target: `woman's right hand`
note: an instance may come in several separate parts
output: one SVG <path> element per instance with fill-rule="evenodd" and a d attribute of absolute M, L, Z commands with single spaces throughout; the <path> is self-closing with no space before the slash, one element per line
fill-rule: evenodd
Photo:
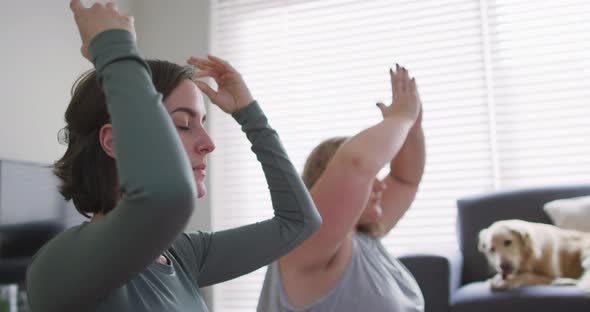
<path fill-rule="evenodd" d="M 85 8 L 81 1 L 82 0 L 70 0 L 70 7 L 72 11 L 80 33 L 82 41 L 82 46 L 81 51 L 83 56 L 88 60 L 92 61 L 88 51 L 88 46 L 91 41 L 97 34 L 110 29 L 123 29 L 132 33 L 134 37 L 136 36 L 133 17 L 121 15 L 114 4 L 110 2 L 105 5 L 96 2 L 91 8 Z"/>
<path fill-rule="evenodd" d="M 388 106 L 382 103 L 377 103 L 377 105 L 381 111 L 384 119 L 393 116 L 403 116 L 409 118 L 413 121 L 417 119 L 421 110 L 421 102 L 418 93 L 415 79 L 409 77 L 408 70 L 396 64 L 396 71 L 390 70 L 392 90 L 392 104 Z"/>

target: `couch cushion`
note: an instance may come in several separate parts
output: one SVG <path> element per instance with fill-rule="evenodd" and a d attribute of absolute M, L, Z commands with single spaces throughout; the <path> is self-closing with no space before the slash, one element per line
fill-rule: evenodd
<path fill-rule="evenodd" d="M 451 312 L 520 312 L 525 311 L 546 312 L 583 312 L 590 311 L 590 296 L 586 296 L 583 291 L 574 286 L 529 286 L 503 291 L 491 291 L 487 283 L 483 282 L 474 282 L 466 285 L 457 290 L 453 295 L 451 299 Z"/>
<path fill-rule="evenodd" d="M 572 198 L 555 200 L 547 203 L 544 206 L 544 211 L 548 214 L 555 225 L 561 228 L 581 231 L 590 232 L 590 212 L 590 196 L 584 196 Z"/>

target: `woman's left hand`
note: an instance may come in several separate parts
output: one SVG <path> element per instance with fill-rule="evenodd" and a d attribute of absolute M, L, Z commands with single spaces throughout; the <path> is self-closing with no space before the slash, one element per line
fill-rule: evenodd
<path fill-rule="evenodd" d="M 212 103 L 218 106 L 225 112 L 231 114 L 238 111 L 252 102 L 253 98 L 240 73 L 227 62 L 214 56 L 209 55 L 206 59 L 195 57 L 190 57 L 187 61 L 188 64 L 195 66 L 198 70 L 193 77 L 196 78 L 210 77 L 214 79 L 218 86 L 217 92 L 206 83 L 201 81 L 194 81 L 199 89 L 208 96 Z"/>

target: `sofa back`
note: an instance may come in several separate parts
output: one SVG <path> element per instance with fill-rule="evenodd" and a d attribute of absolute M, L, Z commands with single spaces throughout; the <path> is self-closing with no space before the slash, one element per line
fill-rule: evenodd
<path fill-rule="evenodd" d="M 458 212 L 457 217 L 457 231 L 459 244 L 463 257 L 462 284 L 485 280 L 494 274 L 483 255 L 477 249 L 479 231 L 489 226 L 496 221 L 508 219 L 521 219 L 526 221 L 551 224 L 550 219 L 543 209 L 545 203 L 556 199 L 590 195 L 590 185 L 575 185 L 573 186 L 563 186 L 522 189 L 507 191 L 501 191 L 485 195 L 462 198 L 457 201 Z"/>

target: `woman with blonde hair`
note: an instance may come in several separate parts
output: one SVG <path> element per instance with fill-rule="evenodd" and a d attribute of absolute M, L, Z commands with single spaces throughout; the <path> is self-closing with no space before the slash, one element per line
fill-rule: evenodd
<path fill-rule="evenodd" d="M 385 250 L 379 239 L 389 232 L 409 208 L 414 199 L 424 170 L 425 156 L 424 138 L 421 123 L 421 105 L 415 80 L 409 77 L 408 70 L 396 65 L 396 71 L 390 71 L 394 103 L 388 106 L 381 103 L 377 104 L 383 116 L 383 120 L 350 138 L 343 137 L 328 139 L 315 148 L 307 159 L 302 177 L 323 219 L 321 228 L 301 245 L 268 267 L 257 311 L 272 312 L 301 311 L 315 312 L 336 311 L 423 311 L 424 303 L 419 287 L 409 272 Z M 379 170 L 388 163 L 390 167 L 390 173 L 382 181 L 376 178 Z"/>

